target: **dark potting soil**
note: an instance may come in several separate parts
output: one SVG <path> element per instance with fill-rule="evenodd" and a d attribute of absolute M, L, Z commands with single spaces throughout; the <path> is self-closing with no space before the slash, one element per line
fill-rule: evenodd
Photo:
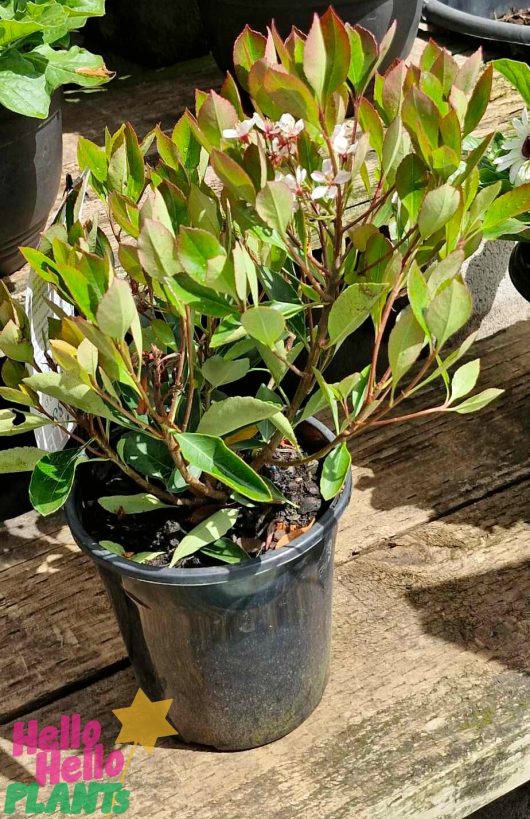
<path fill-rule="evenodd" d="M 82 522 L 85 529 L 96 541 L 109 540 L 122 545 L 128 558 L 142 552 L 164 552 L 145 564 L 152 566 L 167 566 L 176 547 L 187 532 L 221 507 L 213 504 L 193 508 L 185 507 L 158 510 L 141 514 L 118 515 L 105 511 L 98 503 L 98 497 L 138 493 L 138 487 L 111 464 L 100 463 L 89 481 L 83 481 L 82 495 L 84 499 Z M 291 540 L 309 530 L 314 521 L 323 511 L 324 502 L 319 491 L 320 464 L 312 461 L 302 465 L 280 467 L 271 465 L 264 468 L 262 474 L 273 483 L 290 503 L 239 507 L 239 516 L 234 527 L 225 537 L 231 539 L 245 550 L 250 557 L 257 557 L 267 551 L 288 545 Z M 177 568 L 195 568 L 222 565 L 220 561 L 199 552 L 179 561 Z M 294 450 L 285 448 L 276 454 L 287 462 L 298 456 Z"/>
<path fill-rule="evenodd" d="M 520 25 L 530 25 L 530 9 L 526 8 L 522 8 L 518 9 L 514 8 L 513 9 L 501 16 L 495 18 L 496 20 Z"/>

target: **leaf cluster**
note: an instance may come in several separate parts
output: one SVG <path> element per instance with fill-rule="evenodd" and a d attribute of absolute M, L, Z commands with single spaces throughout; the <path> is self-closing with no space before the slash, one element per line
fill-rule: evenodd
<path fill-rule="evenodd" d="M 0 0 L 0 105 L 19 114 L 37 118 L 48 117 L 51 96 L 62 85 L 73 84 L 89 88 L 95 87 L 109 80 L 112 75 L 106 70 L 103 59 L 76 45 L 70 45 L 70 32 L 85 25 L 87 18 L 104 15 L 106 0 Z"/>
<path fill-rule="evenodd" d="M 63 456 L 49 454 L 34 472 L 33 503 L 44 511 L 63 502 L 74 478 L 76 456 L 111 459 L 157 505 L 213 505 L 218 512 L 237 509 L 239 505 L 283 502 L 262 469 L 270 463 L 282 468 L 281 448 L 297 449 L 295 463 L 322 458 L 321 494 L 328 500 L 340 492 L 350 467 L 349 441 L 367 429 L 430 414 L 478 411 L 502 391 L 492 389 L 472 395 L 479 376 L 479 360 L 459 362 L 469 352 L 473 336 L 456 348 L 450 342 L 472 316 L 472 302 L 461 268 L 483 241 L 508 232 L 513 219 L 530 208 L 530 184 L 502 193 L 500 184 L 480 185 L 479 164 L 495 135 L 480 136 L 466 147 L 486 111 L 491 91 L 492 67 L 483 65 L 479 51 L 459 67 L 449 53 L 430 41 L 417 66 L 398 61 L 383 74 L 377 72 L 393 37 L 392 29 L 380 46 L 364 28 L 345 26 L 332 10 L 315 19 L 307 37 L 296 29 L 283 41 L 273 26 L 266 37 L 247 28 L 235 42 L 236 78 L 253 102 L 247 111 L 235 80 L 228 74 L 220 92 L 197 93 L 195 111 L 186 111 L 170 134 L 157 128 L 141 141 L 129 123 L 105 137 L 104 147 L 81 138 L 78 160 L 108 211 L 112 235 L 73 219 L 52 228 L 40 250 L 24 250 L 35 272 L 76 309 L 73 317 L 57 311 L 50 323 L 49 372 L 25 372 L 33 357 L 25 318 L 4 291 L 0 308 L 0 348 L 5 353 L 3 397 L 42 413 L 42 394 L 61 401 L 77 423 L 78 447 L 61 484 L 50 482 L 50 463 Z M 347 339 L 366 321 L 373 325 L 374 349 L 364 368 L 333 383 L 325 375 Z M 300 451 L 301 423 L 324 409 L 332 419 L 334 437 L 313 454 Z M 400 405 L 437 379 L 443 387 L 438 403 L 404 414 Z M 223 526 L 212 525 L 212 543 L 223 549 Z M 388 368 L 381 365 L 381 346 L 388 335 Z"/>

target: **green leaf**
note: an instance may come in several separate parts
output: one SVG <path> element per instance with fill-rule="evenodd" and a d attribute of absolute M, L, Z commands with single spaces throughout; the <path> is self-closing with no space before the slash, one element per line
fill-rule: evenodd
<path fill-rule="evenodd" d="M 390 335 L 388 345 L 388 351 L 389 361 L 392 372 L 392 381 L 394 389 L 418 358 L 425 343 L 425 333 L 417 320 L 411 306 L 402 310 Z"/>
<path fill-rule="evenodd" d="M 270 502 L 272 498 L 269 488 L 258 474 L 238 456 L 228 448 L 220 437 L 194 433 L 181 433 L 175 435 L 185 459 L 191 465 L 211 476 L 250 499 L 265 503 Z"/>
<path fill-rule="evenodd" d="M 229 538 L 221 538 L 221 539 L 201 548 L 201 553 L 207 556 L 228 564 L 235 565 L 250 559 L 246 551 L 240 546 Z"/>
<path fill-rule="evenodd" d="M 198 116 L 198 123 L 201 130 L 207 138 L 212 146 L 219 147 L 222 137 L 223 131 L 234 128 L 238 120 L 237 112 L 231 103 L 212 90 L 206 97 Z"/>
<path fill-rule="evenodd" d="M 321 493 L 324 500 L 330 500 L 338 494 L 344 485 L 346 479 L 351 467 L 351 456 L 346 443 L 343 442 L 335 449 L 330 452 L 326 457 L 323 463 L 320 484 Z"/>
<path fill-rule="evenodd" d="M 76 469 L 79 464 L 87 460 L 83 453 L 83 448 L 73 449 L 68 449 L 46 454 L 40 459 L 35 466 L 31 480 L 29 490 L 30 500 L 35 510 L 44 516 L 48 516 L 61 508 L 69 496 L 73 483 Z"/>
<path fill-rule="evenodd" d="M 177 146 L 180 159 L 185 168 L 189 170 L 194 170 L 199 164 L 201 150 L 201 146 L 195 135 L 194 130 L 191 125 L 190 116 L 190 112 L 186 112 L 178 121 L 172 133 L 172 140 Z"/>
<path fill-rule="evenodd" d="M 65 404 L 81 410 L 83 412 L 111 420 L 115 420 L 114 415 L 93 389 L 85 384 L 79 382 L 77 378 L 67 373 L 45 372 L 36 374 L 23 379 L 23 383 L 35 390 L 55 398 Z"/>
<path fill-rule="evenodd" d="M 458 209 L 460 202 L 460 195 L 458 191 L 449 184 L 445 184 L 440 187 L 427 193 L 420 208 L 418 219 L 418 226 L 422 237 L 427 238 L 435 233 L 439 230 L 448 222 Z"/>
<path fill-rule="evenodd" d="M 102 548 L 112 553 L 116 554 L 120 556 L 125 556 L 125 550 L 122 545 L 110 540 L 103 540 L 98 543 Z"/>
<path fill-rule="evenodd" d="M 530 182 L 516 187 L 496 199 L 488 208 L 484 216 L 483 227 L 486 231 L 511 218 L 517 216 L 530 210 Z M 496 188 L 496 186 L 491 186 L 483 190 L 490 190 L 490 188 Z"/>
<path fill-rule="evenodd" d="M 165 552 L 161 551 L 149 551 L 137 553 L 129 558 L 134 562 L 141 564 L 149 563 L 156 558 L 165 554 Z"/>
<path fill-rule="evenodd" d="M 215 435 L 222 437 L 233 431 L 273 417 L 278 414 L 278 405 L 273 403 L 246 396 L 237 396 L 214 402 L 206 411 L 202 417 L 197 429 L 199 433 Z"/>
<path fill-rule="evenodd" d="M 166 486 L 171 482 L 175 465 L 166 443 L 145 433 L 139 432 L 132 432 L 123 435 L 117 445 L 117 451 L 122 460 L 142 475 L 150 478 L 162 480 Z"/>
<path fill-rule="evenodd" d="M 493 60 L 493 67 L 498 71 L 517 89 L 527 106 L 530 107 L 530 67 L 527 62 L 523 62 L 518 60 L 504 58 L 502 59 Z"/>
<path fill-rule="evenodd" d="M 480 371 L 480 363 L 479 358 L 468 362 L 457 369 L 452 376 L 451 393 L 451 403 L 463 397 L 473 390 L 477 382 Z"/>
<path fill-rule="evenodd" d="M 338 345 L 343 342 L 345 338 L 355 331 L 369 316 L 372 309 L 387 287 L 381 283 L 355 283 L 341 293 L 331 308 L 328 325 L 329 336 L 331 345 Z"/>
<path fill-rule="evenodd" d="M 216 355 L 206 360 L 201 369 L 202 374 L 211 385 L 216 387 L 237 381 L 244 377 L 250 368 L 250 360 L 247 358 L 233 360 L 225 360 L 221 355 Z"/>
<path fill-rule="evenodd" d="M 92 173 L 93 177 L 100 182 L 105 182 L 107 178 L 107 160 L 105 151 L 94 143 L 85 138 L 80 136 L 78 141 L 77 154 L 78 163 L 82 171 L 88 170 Z"/>
<path fill-rule="evenodd" d="M 233 52 L 234 63 L 236 75 L 242 87 L 248 92 L 248 76 L 252 67 L 256 62 L 264 57 L 267 45 L 267 40 L 264 35 L 253 30 L 247 25 L 235 42 Z"/>
<path fill-rule="evenodd" d="M 254 204 L 256 197 L 256 192 L 251 178 L 241 166 L 236 161 L 226 154 L 216 150 L 211 151 L 210 159 L 212 168 L 227 190 L 237 198 L 242 199 L 251 204 Z"/>
<path fill-rule="evenodd" d="M 396 171 L 395 185 L 399 196 L 409 215 L 410 220 L 413 221 L 417 219 L 421 204 L 425 195 L 425 191 L 429 182 L 429 172 L 425 164 L 417 154 L 408 154 L 401 162 Z"/>
<path fill-rule="evenodd" d="M 10 449 L 0 451 L 0 474 L 6 474 L 33 471 L 36 464 L 42 457 L 46 455 L 46 452 L 35 447 L 26 446 L 22 447 L 14 447 Z"/>
<path fill-rule="evenodd" d="M 241 323 L 243 327 L 250 336 L 269 348 L 271 348 L 284 332 L 286 327 L 286 322 L 284 316 L 273 308 L 260 306 L 248 309 L 241 317 Z"/>
<path fill-rule="evenodd" d="M 78 46 L 72 46 L 66 50 L 53 48 L 46 43 L 34 48 L 27 57 L 38 67 L 44 70 L 48 89 L 51 93 L 61 86 L 68 84 L 74 84 L 82 87 L 93 88 L 109 81 L 113 75 L 105 68 L 105 64 L 102 58 Z"/>
<path fill-rule="evenodd" d="M 302 119 L 317 125 L 319 121 L 318 105 L 313 95 L 307 86 L 297 75 L 286 73 L 281 67 L 271 65 L 259 60 L 253 67 L 249 75 L 249 85 L 252 97 L 257 101 L 264 114 L 276 120 L 285 112 L 289 112 L 297 119 Z"/>
<path fill-rule="evenodd" d="M 158 222 L 148 219 L 143 222 L 138 242 L 138 254 L 140 262 L 148 275 L 154 278 L 172 278 L 182 271 L 182 266 L 177 257 L 177 248 L 175 238 L 168 229 Z"/>
<path fill-rule="evenodd" d="M 121 495 L 105 496 L 98 499 L 98 504 L 109 513 L 120 514 L 136 514 L 154 511 L 165 508 L 172 508 L 170 505 L 163 502 L 153 495 L 148 493 L 140 493 L 132 495 Z"/>
<path fill-rule="evenodd" d="M 471 397 L 461 404 L 455 407 L 448 407 L 449 411 L 453 411 L 462 414 L 468 414 L 480 410 L 497 398 L 505 391 L 501 389 L 490 388 Z"/>
<path fill-rule="evenodd" d="M 31 117 L 43 119 L 48 116 L 50 103 L 50 95 L 47 86 L 44 70 L 36 67 L 32 62 L 14 51 L 0 56 L 0 105 L 16 113 Z"/>
<path fill-rule="evenodd" d="M 115 277 L 111 285 L 103 297 L 97 309 L 97 322 L 101 331 L 112 338 L 120 341 L 124 339 L 127 332 L 138 315 L 135 303 L 129 284 L 124 280 Z"/>
<path fill-rule="evenodd" d="M 428 328 L 437 340 L 437 347 L 439 348 L 468 321 L 472 314 L 473 307 L 471 295 L 465 285 L 457 279 L 452 279 L 435 297 L 426 311 L 426 319 Z"/>
<path fill-rule="evenodd" d="M 293 199 L 293 195 L 285 183 L 272 181 L 266 183 L 264 187 L 260 190 L 256 198 L 256 210 L 267 226 L 283 235 L 285 232 L 292 218 L 294 205 Z"/>
<path fill-rule="evenodd" d="M 315 14 L 312 25 L 305 43 L 303 63 L 304 73 L 315 92 L 320 102 L 325 104 L 330 95 L 344 83 L 348 74 L 351 53 L 348 35 L 342 22 L 330 7 L 322 17 Z"/>
<path fill-rule="evenodd" d="M 18 419 L 16 414 L 10 409 L 0 410 L 0 437 L 9 437 L 32 431 L 46 425 L 51 424 L 50 420 L 43 416 L 35 414 L 28 414 L 24 415 L 24 421 L 19 423 L 15 423 Z"/>
<path fill-rule="evenodd" d="M 486 110 L 490 100 L 491 94 L 493 74 L 493 67 L 490 63 L 484 71 L 478 80 L 471 95 L 467 108 L 464 120 L 463 133 L 466 135 L 472 132 L 479 124 Z"/>
<path fill-rule="evenodd" d="M 218 540 L 230 530 L 236 522 L 240 512 L 236 509 L 221 509 L 193 528 L 180 542 L 176 548 L 171 559 L 170 566 L 175 566 L 178 561 L 197 552 L 209 544 Z"/>
<path fill-rule="evenodd" d="M 180 225 L 177 241 L 177 255 L 182 266 L 187 274 L 201 285 L 212 286 L 223 270 L 227 257 L 226 251 L 215 236 L 203 229 L 187 227 Z"/>

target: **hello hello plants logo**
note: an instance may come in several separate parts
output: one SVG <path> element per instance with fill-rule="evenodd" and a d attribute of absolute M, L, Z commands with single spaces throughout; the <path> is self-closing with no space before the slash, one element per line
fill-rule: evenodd
<path fill-rule="evenodd" d="M 178 734 L 166 719 L 172 700 L 151 702 L 140 688 L 131 705 L 112 712 L 123 725 L 116 739 L 117 744 L 130 745 L 128 751 L 115 749 L 106 752 L 101 740 L 102 729 L 99 720 L 91 720 L 83 724 L 80 714 L 62 715 L 58 724 L 40 726 L 37 720 L 17 721 L 13 726 L 12 754 L 15 759 L 24 755 L 34 756 L 35 783 L 11 782 L 7 787 L 3 808 L 4 814 L 48 814 L 73 815 L 98 813 L 109 814 L 122 814 L 129 808 L 130 792 L 125 786 L 126 776 L 137 747 L 142 746 L 148 753 L 152 752 L 159 738 Z M 47 787 L 46 797 L 42 797 L 42 789 Z"/>

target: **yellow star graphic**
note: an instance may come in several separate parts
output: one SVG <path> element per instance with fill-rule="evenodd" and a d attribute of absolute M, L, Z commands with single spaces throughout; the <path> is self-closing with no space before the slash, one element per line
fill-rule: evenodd
<path fill-rule="evenodd" d="M 123 725 L 116 740 L 117 743 L 130 743 L 136 745 L 142 745 L 146 751 L 152 752 L 158 739 L 162 737 L 174 735 L 178 733 L 165 718 L 172 703 L 172 699 L 151 702 L 140 688 L 137 693 L 132 703 L 129 707 L 113 710 L 113 713 Z"/>

